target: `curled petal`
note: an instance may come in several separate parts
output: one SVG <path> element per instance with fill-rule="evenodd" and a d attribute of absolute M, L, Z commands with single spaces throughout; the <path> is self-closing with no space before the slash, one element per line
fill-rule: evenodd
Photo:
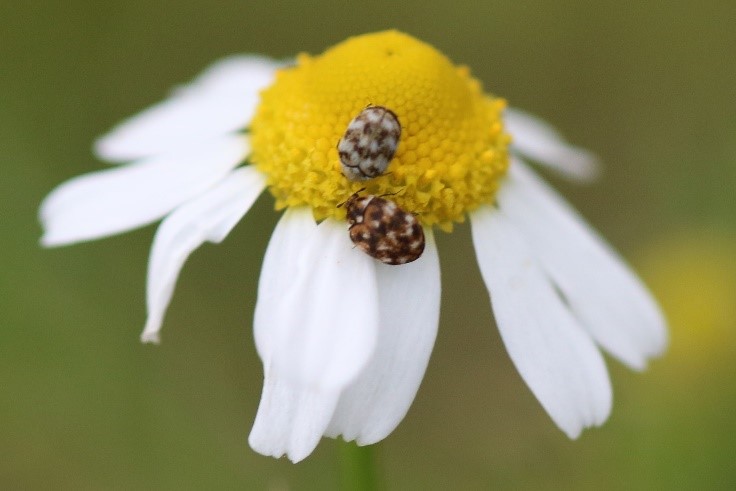
<path fill-rule="evenodd" d="M 245 214 L 265 187 L 265 179 L 255 168 L 248 166 L 233 171 L 214 187 L 196 199 L 178 208 L 164 220 L 158 229 L 153 243 L 149 264 L 147 286 L 147 298 L 148 318 L 141 338 L 143 342 L 158 342 L 158 335 L 164 314 L 171 299 L 175 284 L 184 263 L 193 251 L 207 241 L 215 243 L 221 242 Z"/>

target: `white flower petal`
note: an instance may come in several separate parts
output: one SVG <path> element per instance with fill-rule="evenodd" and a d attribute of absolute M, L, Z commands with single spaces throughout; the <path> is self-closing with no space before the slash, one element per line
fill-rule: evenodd
<path fill-rule="evenodd" d="M 321 391 L 314 389 L 298 388 L 296 385 L 270 375 L 267 368 L 262 395 L 254 425 L 249 436 L 249 444 L 254 450 L 263 455 L 279 458 L 285 454 L 295 464 L 310 455 L 320 441 L 332 415 L 338 399 L 339 391 Z"/>
<path fill-rule="evenodd" d="M 647 358 L 661 354 L 667 345 L 666 323 L 654 299 L 637 277 L 608 245 L 583 220 L 568 204 L 529 169 L 519 162 L 513 162 L 508 177 L 501 187 L 498 198 L 500 208 L 511 219 L 527 240 L 541 264 L 561 291 L 573 312 L 600 345 L 614 356 L 632 368 L 645 369 Z"/>
<path fill-rule="evenodd" d="M 380 313 L 380 325 L 376 350 L 369 363 L 356 380 L 342 392 L 335 414 L 326 434 L 333 437 L 342 434 L 346 441 L 357 440 L 358 444 L 365 445 L 380 441 L 391 433 L 405 416 L 416 394 L 425 372 L 436 336 L 439 319 L 440 295 L 440 270 L 436 246 L 431 231 L 427 231 L 425 252 L 417 261 L 399 266 L 377 264 L 377 271 Z"/>
<path fill-rule="evenodd" d="M 522 377 L 553 420 L 571 438 L 576 438 L 585 427 L 602 424 L 610 413 L 612 394 L 610 383 L 603 359 L 590 337 L 568 310 L 547 277 L 543 273 L 524 240 L 515 229 L 511 221 L 496 209 L 486 206 L 471 214 L 472 234 L 481 273 L 488 288 L 496 320 L 507 351 Z"/>
<path fill-rule="evenodd" d="M 217 243 L 221 242 L 246 213 L 265 187 L 265 179 L 255 168 L 248 166 L 233 171 L 214 187 L 196 199 L 179 207 L 165 219 L 159 227 L 155 236 L 149 262 L 147 288 L 147 298 L 148 318 L 141 338 L 143 342 L 158 342 L 163 317 L 171 299 L 176 282 L 183 265 L 191 253 L 206 241 Z"/>
<path fill-rule="evenodd" d="M 104 237 L 142 226 L 159 219 L 179 205 L 206 190 L 218 181 L 243 160 L 248 150 L 245 138 L 241 136 L 231 135 L 179 152 L 73 178 L 56 188 L 43 202 L 40 209 L 40 218 L 45 230 L 41 243 L 46 246 L 56 246 Z"/>
<path fill-rule="evenodd" d="M 356 377 L 366 364 L 373 352 L 378 330 L 378 304 L 375 268 L 375 260 L 354 247 L 349 238 L 345 224 L 328 218 L 316 227 L 309 209 L 289 209 L 275 229 L 264 260 L 255 315 L 255 335 L 258 351 L 265 365 L 271 366 L 275 376 L 299 385 L 319 390 L 341 389 Z"/>
<path fill-rule="evenodd" d="M 538 118 L 518 109 L 507 108 L 504 113 L 504 124 L 507 131 L 512 137 L 512 149 L 517 151 L 524 156 L 549 167 L 559 172 L 566 177 L 582 181 L 589 181 L 594 180 L 600 175 L 600 166 L 597 157 L 582 148 L 569 145 L 559 133 L 549 124 Z"/>
<path fill-rule="evenodd" d="M 270 83 L 279 64 L 265 58 L 250 56 L 234 56 L 217 62 L 191 83 L 175 90 L 169 98 L 124 121 L 96 142 L 95 151 L 100 158 L 112 161 L 126 161 L 169 152 L 188 144 L 209 140 L 244 128 L 251 119 L 257 105 L 259 91 Z"/>

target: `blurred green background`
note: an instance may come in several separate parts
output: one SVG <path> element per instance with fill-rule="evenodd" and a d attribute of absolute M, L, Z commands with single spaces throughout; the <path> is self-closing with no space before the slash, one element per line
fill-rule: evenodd
<path fill-rule="evenodd" d="M 672 325 L 671 350 L 644 374 L 635 374 L 609 359 L 615 393 L 613 414 L 607 424 L 571 443 L 550 421 L 511 365 L 491 319 L 489 302 L 476 267 L 467 225 L 439 237 L 444 289 L 440 333 L 424 383 L 407 418 L 391 436 L 376 447 L 383 483 L 387 489 L 736 489 L 736 165 L 736 5 L 732 0 L 696 2 L 477 1 L 265 2 L 179 2 L 71 0 L 67 2 L 1 2 L 0 7 L 0 267 L 0 489 L 335 489 L 339 484 L 338 444 L 324 439 L 313 456 L 297 466 L 251 452 L 246 441 L 260 395 L 261 367 L 252 342 L 251 321 L 261 259 L 276 218 L 269 197 L 263 197 L 223 245 L 202 247 L 186 265 L 166 320 L 162 346 L 143 346 L 137 340 L 144 321 L 144 281 L 152 227 L 107 240 L 53 250 L 40 249 L 36 209 L 43 196 L 66 178 L 105 167 L 90 154 L 91 141 L 119 120 L 162 98 L 172 86 L 189 80 L 217 57 L 248 51 L 286 58 L 300 51 L 316 53 L 350 35 L 395 27 L 434 45 L 456 62 L 469 65 L 489 90 L 554 123 L 572 141 L 598 153 L 606 165 L 604 177 L 592 186 L 576 187 L 549 176 L 588 219 L 634 264 L 661 300 Z"/>

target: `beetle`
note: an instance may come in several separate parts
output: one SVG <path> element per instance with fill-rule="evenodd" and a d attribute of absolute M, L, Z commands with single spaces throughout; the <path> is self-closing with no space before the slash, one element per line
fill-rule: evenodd
<path fill-rule="evenodd" d="M 373 195 L 359 196 L 362 190 L 353 194 L 343 203 L 346 207 L 350 238 L 357 247 L 370 256 L 386 264 L 393 265 L 400 265 L 414 261 L 420 257 L 425 247 L 425 238 L 422 226 L 416 216 L 403 210 L 392 200 Z"/>
<path fill-rule="evenodd" d="M 364 109 L 348 124 L 346 132 L 339 141 L 337 147 L 342 168 L 343 175 L 352 181 L 362 181 L 378 177 L 385 172 L 397 149 L 401 133 L 401 125 L 395 113 L 383 106 L 369 106 Z"/>

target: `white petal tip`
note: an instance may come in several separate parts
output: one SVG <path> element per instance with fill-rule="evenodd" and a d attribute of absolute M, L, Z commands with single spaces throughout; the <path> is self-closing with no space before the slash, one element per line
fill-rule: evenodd
<path fill-rule="evenodd" d="M 44 233 L 39 241 L 39 246 L 46 248 L 52 248 L 78 244 L 96 239 L 96 237 L 71 237 L 64 231 L 58 229 L 54 230 L 44 226 Z"/>
<path fill-rule="evenodd" d="M 360 435 L 355 439 L 349 441 L 354 441 L 356 445 L 361 446 L 359 447 L 365 446 L 372 445 L 381 441 L 387 437 L 390 432 L 387 432 L 387 434 L 378 436 L 379 435 L 372 434 Z"/>
<path fill-rule="evenodd" d="M 99 158 L 103 160 L 109 160 L 113 161 L 118 160 L 127 160 L 128 155 L 119 151 L 112 143 L 110 138 L 106 135 L 97 139 L 93 144 L 93 153 Z"/>
<path fill-rule="evenodd" d="M 287 455 L 288 460 L 292 462 L 294 464 L 296 464 L 300 462 L 306 458 L 309 454 L 301 454 L 301 453 L 296 455 L 288 454 Z"/>
<path fill-rule="evenodd" d="M 568 430 L 570 429 L 564 429 L 560 428 L 570 440 L 577 440 L 581 434 L 582 433 L 582 429 Z"/>
<path fill-rule="evenodd" d="M 284 456 L 284 452 L 278 452 L 268 447 L 260 445 L 257 438 L 255 437 L 252 431 L 248 438 L 248 442 L 251 449 L 257 453 L 266 457 L 271 457 L 277 459 L 279 459 Z"/>
<path fill-rule="evenodd" d="M 148 333 L 144 332 L 140 337 L 140 341 L 144 344 L 152 344 L 159 345 L 160 343 L 160 338 L 159 333 Z"/>
<path fill-rule="evenodd" d="M 639 359 L 641 360 L 636 360 L 625 362 L 625 365 L 630 369 L 637 372 L 643 372 L 648 368 L 648 364 L 647 359 Z"/>
<path fill-rule="evenodd" d="M 51 248 L 74 245 L 95 240 L 103 237 L 95 236 L 70 236 L 66 231 L 62 230 L 52 231 L 54 230 L 46 230 L 46 231 L 39 241 L 40 245 L 45 248 Z"/>
<path fill-rule="evenodd" d="M 571 145 L 550 125 L 541 119 L 526 112 L 513 108 L 509 108 L 505 111 L 504 118 L 506 129 L 513 138 L 512 147 L 524 156 L 553 169 L 566 178 L 581 182 L 590 182 L 598 179 L 601 173 L 601 166 L 597 157 L 585 149 Z"/>
<path fill-rule="evenodd" d="M 648 369 L 650 362 L 663 356 L 667 351 L 669 344 L 669 337 L 666 323 L 661 315 L 659 321 L 646 324 L 646 330 L 649 336 L 634 349 L 629 350 L 628 356 L 618 356 L 619 360 L 630 369 L 637 372 L 642 372 Z M 639 330 L 644 332 L 644 329 Z"/>
<path fill-rule="evenodd" d="M 570 147 L 566 160 L 560 163 L 560 167 L 565 168 L 560 173 L 567 178 L 576 180 L 580 182 L 593 182 L 599 180 L 603 172 L 603 168 L 598 157 L 586 150 L 576 147 Z"/>
<path fill-rule="evenodd" d="M 53 239 L 53 237 L 48 234 L 44 234 L 39 241 L 39 245 L 42 247 L 47 248 L 55 247 L 64 244 L 61 242 L 57 241 Z"/>
<path fill-rule="evenodd" d="M 600 179 L 603 172 L 603 168 L 598 157 L 592 153 L 579 147 L 569 146 L 557 149 L 555 152 L 549 152 L 543 157 L 529 156 L 533 160 L 550 168 L 560 176 L 568 180 L 583 183 L 591 183 Z"/>
<path fill-rule="evenodd" d="M 268 445 L 264 445 L 263 442 L 258 442 L 262 437 L 255 436 L 252 431 L 248 439 L 251 449 L 263 456 L 278 459 L 285 457 L 291 462 L 295 464 L 300 462 L 310 455 L 313 450 L 313 448 L 307 452 L 303 451 L 294 452 L 287 450 L 285 451 L 281 450 L 277 450 Z"/>
<path fill-rule="evenodd" d="M 666 338 L 662 343 L 662 344 L 652 349 L 646 353 L 644 357 L 638 360 L 624 362 L 627 367 L 636 372 L 643 372 L 647 370 L 650 362 L 663 356 L 667 350 L 668 344 Z"/>
<path fill-rule="evenodd" d="M 581 425 L 577 425 L 573 427 L 564 428 L 558 425 L 560 429 L 569 439 L 574 440 L 578 440 L 582 434 L 584 430 L 591 428 L 596 428 L 602 426 L 607 420 L 609 416 L 608 412 L 601 415 L 594 421 L 587 422 Z"/>
<path fill-rule="evenodd" d="M 656 328 L 652 329 L 653 335 L 655 339 L 652 343 L 652 346 L 648 354 L 650 359 L 655 359 L 664 355 L 669 347 L 669 333 L 666 320 L 661 312 L 659 312 L 659 321 L 655 324 Z M 644 364 L 644 368 L 646 368 L 646 364 Z M 659 311 L 658 306 L 657 309 Z"/>
<path fill-rule="evenodd" d="M 562 414 L 558 413 L 554 415 L 548 413 L 556 425 L 570 440 L 577 440 L 586 429 L 600 427 L 607 421 L 610 415 L 612 407 L 612 400 L 609 392 L 609 397 L 605 400 L 599 402 L 600 406 L 592 408 L 593 413 L 582 414 L 576 411 L 575 414 Z"/>

